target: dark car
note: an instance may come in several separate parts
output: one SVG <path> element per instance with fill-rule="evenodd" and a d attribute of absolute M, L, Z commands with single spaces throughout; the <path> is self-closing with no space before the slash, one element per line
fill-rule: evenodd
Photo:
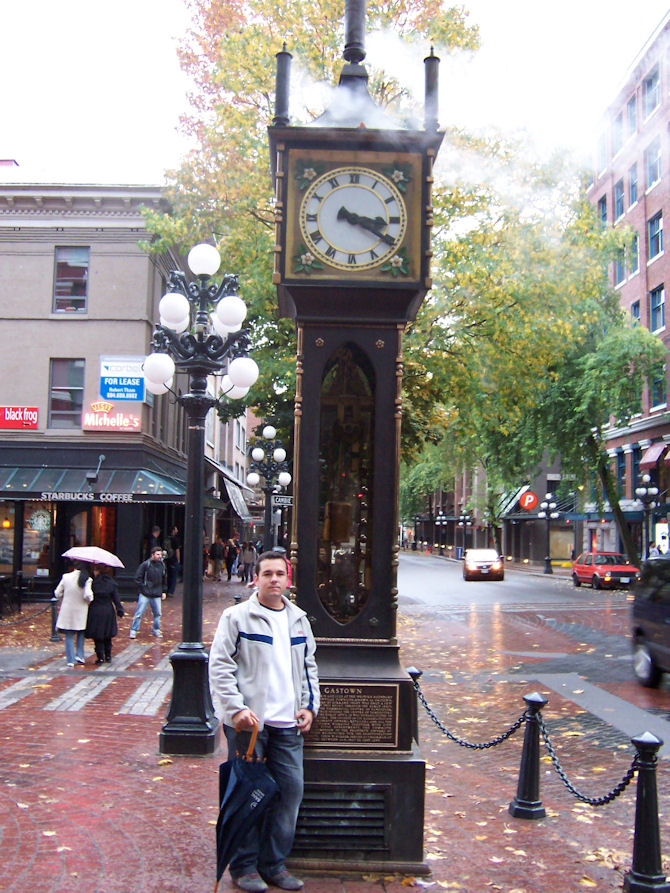
<path fill-rule="evenodd" d="M 595 589 L 608 588 L 626 588 L 634 582 L 638 573 L 638 568 L 631 564 L 624 554 L 617 552 L 589 551 L 581 554 L 573 564 L 572 569 L 572 577 L 574 585 L 578 587 L 583 583 L 591 586 Z"/>
<path fill-rule="evenodd" d="M 469 549 L 465 552 L 463 568 L 463 578 L 467 581 L 477 579 L 485 579 L 504 580 L 504 564 L 503 560 L 494 549 Z"/>
<path fill-rule="evenodd" d="M 666 558 L 656 558 L 643 562 L 640 572 L 639 578 L 634 587 L 634 597 L 632 617 L 633 661 L 635 675 L 641 684 L 650 687 L 656 687 L 660 681 L 663 672 L 670 672 L 670 561 Z"/>

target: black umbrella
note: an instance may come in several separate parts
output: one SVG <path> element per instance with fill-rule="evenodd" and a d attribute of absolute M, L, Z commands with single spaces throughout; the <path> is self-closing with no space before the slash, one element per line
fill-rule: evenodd
<path fill-rule="evenodd" d="M 219 882 L 232 856 L 251 828 L 261 820 L 265 811 L 277 795 L 279 789 L 265 762 L 253 754 L 259 726 L 255 724 L 252 732 L 249 746 L 245 754 L 237 754 L 219 766 L 219 794 L 220 810 L 216 827 L 217 851 L 217 882 L 215 893 Z"/>

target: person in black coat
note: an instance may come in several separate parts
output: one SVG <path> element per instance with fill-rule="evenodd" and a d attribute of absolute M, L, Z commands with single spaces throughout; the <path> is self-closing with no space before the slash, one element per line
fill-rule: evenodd
<path fill-rule="evenodd" d="M 118 633 L 117 617 L 124 617 L 124 611 L 118 595 L 117 587 L 109 568 L 103 565 L 94 565 L 94 579 L 92 584 L 93 600 L 88 611 L 86 630 L 86 637 L 93 639 L 96 656 L 96 664 L 111 661 L 112 649 L 112 640 Z"/>

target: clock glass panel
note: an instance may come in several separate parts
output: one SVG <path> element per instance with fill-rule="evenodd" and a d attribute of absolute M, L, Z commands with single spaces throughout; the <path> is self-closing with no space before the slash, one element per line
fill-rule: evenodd
<path fill-rule="evenodd" d="M 364 270 L 376 267 L 394 255 L 403 239 L 407 228 L 407 214 L 402 194 L 389 178 L 371 169 L 357 166 L 335 168 L 322 175 L 309 186 L 301 204 L 299 217 L 301 233 L 309 250 L 322 261 L 336 268 L 348 270 Z"/>

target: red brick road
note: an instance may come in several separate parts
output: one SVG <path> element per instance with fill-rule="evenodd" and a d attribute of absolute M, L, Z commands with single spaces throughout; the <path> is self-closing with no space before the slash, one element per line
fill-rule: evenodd
<path fill-rule="evenodd" d="M 9 893 L 198 893 L 213 890 L 217 767 L 223 756 L 163 759 L 156 751 L 171 677 L 166 657 L 180 640 L 180 599 L 165 603 L 163 640 L 151 638 L 148 617 L 136 642 L 128 641 L 129 614 L 122 620 L 112 668 L 95 668 L 90 655 L 84 668 L 66 670 L 62 644 L 49 643 L 50 616 L 27 604 L 22 622 L 0 625 L 0 738 L 2 742 L 2 787 L 0 791 L 0 890 Z M 512 819 L 507 808 L 516 791 L 522 732 L 496 748 L 474 751 L 449 742 L 422 711 L 420 715 L 421 751 L 428 764 L 424 853 L 433 873 L 419 882 L 438 890 L 460 890 L 469 893 L 570 893 L 584 889 L 618 891 L 631 861 L 636 783 L 612 804 L 597 809 L 579 803 L 567 792 L 547 761 L 543 761 L 541 794 L 548 816 L 538 823 Z M 524 710 L 523 695 L 537 689 L 532 667 L 543 667 L 547 654 L 562 654 L 577 661 L 588 648 L 559 626 L 543 622 L 532 612 L 474 612 L 441 620 L 422 616 L 400 617 L 399 628 L 403 664 L 423 668 L 422 690 L 447 728 L 470 741 L 485 741 L 507 728 Z M 613 736 L 570 698 L 539 687 L 549 702 L 543 714 L 571 780 L 589 795 L 601 795 L 619 782 L 634 754 L 624 735 Z M 370 875 L 363 879 L 307 877 L 307 889 L 316 893 L 359 893 L 378 889 L 398 893 L 411 879 Z M 625 678 L 615 661 L 612 677 L 603 687 L 620 698 L 656 712 L 670 714 L 670 690 L 647 692 Z M 617 635 L 626 631 L 628 608 L 624 597 L 579 612 L 581 628 Z M 209 644 L 220 612 L 242 588 L 237 584 L 207 584 L 204 602 L 204 639 Z M 670 854 L 668 760 L 662 759 L 659 770 L 663 852 Z M 30 645 L 27 668 L 8 669 L 8 655 Z M 227 876 L 219 890 L 233 889 Z"/>

